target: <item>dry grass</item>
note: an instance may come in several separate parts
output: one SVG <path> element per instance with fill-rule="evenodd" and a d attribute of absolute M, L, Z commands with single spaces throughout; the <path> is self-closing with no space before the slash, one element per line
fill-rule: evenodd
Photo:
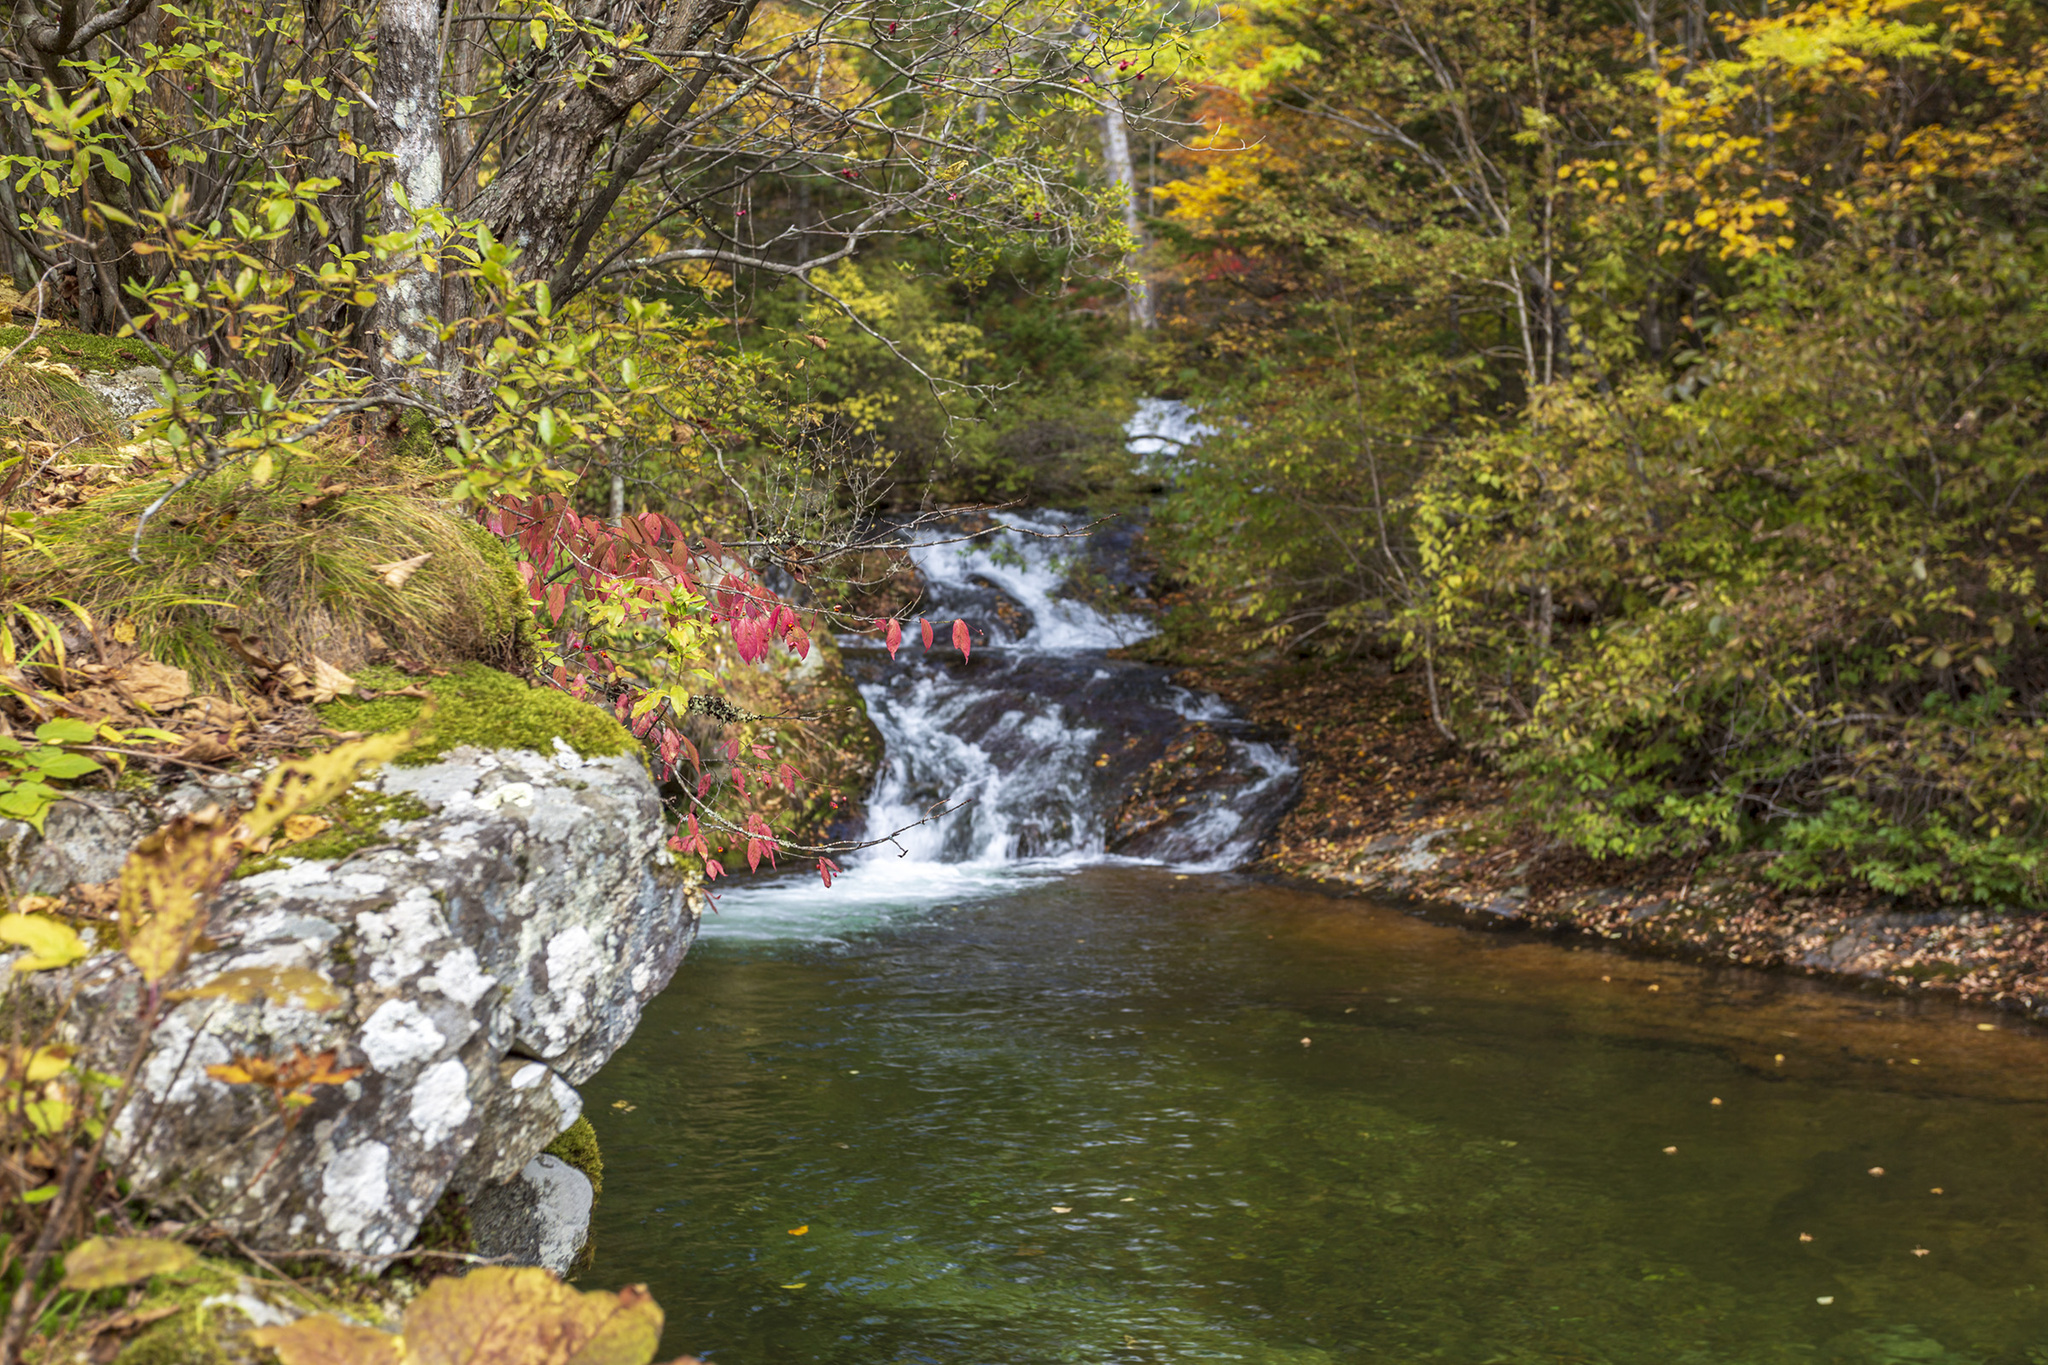
<path fill-rule="evenodd" d="M 21 602 L 74 600 L 105 628 L 134 631 L 134 642 L 155 657 L 191 670 L 199 685 L 234 685 L 241 663 L 220 632 L 230 627 L 272 659 L 306 661 L 316 655 L 346 670 L 394 650 L 437 665 L 467 660 L 507 663 L 519 653 L 528 615 L 509 555 L 498 542 L 435 499 L 452 475 L 436 463 L 343 435 L 307 455 L 291 460 L 262 488 L 251 486 L 241 471 L 226 471 L 184 490 L 150 521 L 131 558 L 137 516 L 169 486 L 169 476 L 138 465 L 113 487 L 36 518 L 26 546 L 11 546 L 0 580 L 0 597 Z M 429 556 L 401 585 L 388 582 L 384 565 Z"/>

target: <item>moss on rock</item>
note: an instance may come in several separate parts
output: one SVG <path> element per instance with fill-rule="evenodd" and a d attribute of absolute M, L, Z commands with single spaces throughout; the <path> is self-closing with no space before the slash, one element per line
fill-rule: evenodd
<path fill-rule="evenodd" d="M 307 1291 L 304 1280 L 294 1286 L 254 1278 L 254 1267 L 209 1256 L 183 1271 L 151 1280 L 143 1298 L 128 1310 L 141 1315 L 171 1307 L 177 1311 L 148 1327 L 124 1345 L 113 1358 L 114 1365 L 254 1365 L 275 1357 L 246 1343 L 241 1334 L 254 1324 L 252 1310 L 268 1321 L 278 1309 L 291 1313 L 327 1313 L 377 1325 L 390 1318 L 390 1307 L 344 1287 L 348 1300 Z"/>
<path fill-rule="evenodd" d="M 360 669 L 355 676 L 364 687 L 393 691 L 419 684 L 432 696 L 436 707 L 420 743 L 394 761 L 399 766 L 421 766 L 436 760 L 454 748 L 466 745 L 484 749 L 522 749 L 548 754 L 558 738 L 584 758 L 641 752 L 639 743 L 607 712 L 553 689 L 532 687 L 520 679 L 479 664 L 466 664 L 437 679 L 412 679 L 393 667 L 377 666 Z M 418 720 L 424 703 L 417 697 L 382 696 L 370 701 L 343 699 L 318 708 L 327 724 L 341 730 L 374 733 L 406 728 Z"/>
<path fill-rule="evenodd" d="M 306 839 L 244 858 L 233 875 L 238 878 L 274 870 L 289 860 L 335 860 L 387 840 L 386 823 L 425 819 L 432 811 L 412 793 L 387 794 L 358 785 L 320 809 L 318 815 L 330 821 L 329 827 Z"/>
<path fill-rule="evenodd" d="M 587 1117 L 579 1116 L 575 1122 L 544 1149 L 544 1154 L 551 1155 L 584 1174 L 592 1185 L 594 1197 L 602 1197 L 603 1163 L 595 1130 Z"/>

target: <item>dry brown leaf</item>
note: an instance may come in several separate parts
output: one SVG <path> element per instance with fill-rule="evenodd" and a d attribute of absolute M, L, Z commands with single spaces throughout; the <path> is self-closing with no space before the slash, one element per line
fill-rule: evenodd
<path fill-rule="evenodd" d="M 161 712 L 175 708 L 190 698 L 192 691 L 189 675 L 186 670 L 154 660 L 140 660 L 130 665 L 115 684 L 133 701 L 151 711 Z"/>
<path fill-rule="evenodd" d="M 239 751 L 229 737 L 224 735 L 200 735 L 194 737 L 177 753 L 177 757 L 191 763 L 216 765 L 233 759 Z"/>
<path fill-rule="evenodd" d="M 287 662 L 277 666 L 272 673 L 272 680 L 279 695 L 293 701 L 308 701 L 313 699 L 317 689 L 314 681 L 296 664 Z"/>
<path fill-rule="evenodd" d="M 324 659 L 315 656 L 313 660 L 313 694 L 311 700 L 317 704 L 330 702 L 354 691 L 358 685 L 355 679 Z"/>
<path fill-rule="evenodd" d="M 224 728 L 230 727 L 246 718 L 248 713 L 246 708 L 224 698 L 213 696 L 197 696 L 188 702 L 180 716 L 181 723 L 193 723 Z"/>
<path fill-rule="evenodd" d="M 425 552 L 413 557 L 382 564 L 374 564 L 369 566 L 372 571 L 380 574 L 385 585 L 395 590 L 402 588 L 412 575 L 431 558 L 431 552 Z"/>

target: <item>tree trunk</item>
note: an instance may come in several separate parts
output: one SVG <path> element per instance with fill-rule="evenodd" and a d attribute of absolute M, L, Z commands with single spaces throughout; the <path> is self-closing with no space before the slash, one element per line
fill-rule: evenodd
<path fill-rule="evenodd" d="M 383 0 L 375 29 L 378 142 L 392 156 L 381 214 L 383 232 L 424 230 L 422 220 L 443 202 L 442 130 L 439 103 L 439 18 L 434 0 Z M 372 346 L 372 367 L 382 378 L 402 380 L 418 370 L 439 370 L 440 284 L 422 257 L 437 245 L 423 236 L 418 249 L 397 263 L 397 275 L 383 290 L 366 331 Z M 440 375 L 413 378 L 412 387 L 439 389 Z"/>
<path fill-rule="evenodd" d="M 1103 154 L 1109 183 L 1119 188 L 1120 209 L 1125 225 L 1141 254 L 1145 241 L 1137 201 L 1137 189 L 1124 111 L 1113 93 L 1107 96 L 1102 122 Z M 1130 319 L 1135 326 L 1150 329 L 1155 321 L 1151 291 L 1138 262 L 1129 294 Z"/>

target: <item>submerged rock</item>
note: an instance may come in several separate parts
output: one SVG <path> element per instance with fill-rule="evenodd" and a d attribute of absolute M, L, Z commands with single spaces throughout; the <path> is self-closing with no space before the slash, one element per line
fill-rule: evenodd
<path fill-rule="evenodd" d="M 669 863 L 656 788 L 636 756 L 584 758 L 560 742 L 554 754 L 457 748 L 427 766 L 386 768 L 357 789 L 394 812 L 370 843 L 332 857 L 293 861 L 230 883 L 213 907 L 210 944 L 172 984 L 189 989 L 231 974 L 270 984 L 260 999 L 186 998 L 167 1013 L 150 1041 L 135 1097 L 115 1127 L 114 1153 L 139 1195 L 271 1249 L 321 1248 L 379 1258 L 404 1250 L 450 1184 L 489 1208 L 582 1109 L 576 1090 L 632 1034 L 644 1003 L 666 985 L 694 936 L 704 897 Z M 102 875 L 148 823 L 111 797 L 102 811 L 53 811 L 49 841 L 16 840 L 10 861 L 40 877 Z M 108 954 L 83 963 L 72 1021 L 89 1052 L 114 1071 L 132 1048 L 137 982 Z M 296 1050 L 360 1074 L 311 1089 L 311 1104 L 282 1110 L 261 1086 L 225 1084 L 207 1071 L 243 1057 L 289 1060 Z M 200 788 L 174 794 L 173 806 L 234 793 Z M 112 834 L 113 856 L 81 845 Z"/>

